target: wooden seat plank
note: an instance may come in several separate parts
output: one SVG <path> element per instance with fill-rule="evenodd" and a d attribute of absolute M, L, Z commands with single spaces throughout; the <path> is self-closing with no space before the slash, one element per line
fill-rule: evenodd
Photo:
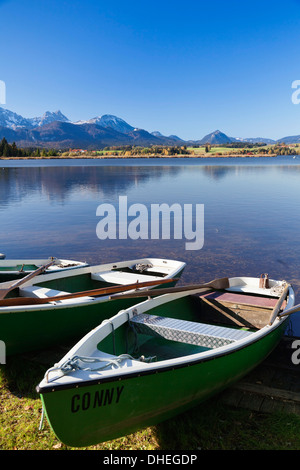
<path fill-rule="evenodd" d="M 203 293 L 197 294 L 194 296 L 210 300 L 215 300 L 219 302 L 226 302 L 244 305 L 248 305 L 265 308 L 274 308 L 279 298 L 273 298 L 258 296 L 248 295 L 230 292 L 207 291 Z"/>

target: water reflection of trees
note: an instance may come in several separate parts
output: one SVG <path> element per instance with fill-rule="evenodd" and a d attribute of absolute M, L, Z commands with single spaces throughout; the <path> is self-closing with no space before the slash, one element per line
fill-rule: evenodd
<path fill-rule="evenodd" d="M 97 194 L 102 194 L 109 197 L 129 191 L 131 187 L 153 180 L 156 184 L 159 179 L 166 176 L 176 176 L 182 169 L 181 167 L 161 166 L 142 167 L 134 166 L 99 166 L 75 167 L 52 167 L 6 168 L 0 169 L 0 203 L 5 206 L 10 202 L 21 201 L 24 197 L 42 195 L 52 200 L 66 201 L 71 194 L 87 191 Z"/>

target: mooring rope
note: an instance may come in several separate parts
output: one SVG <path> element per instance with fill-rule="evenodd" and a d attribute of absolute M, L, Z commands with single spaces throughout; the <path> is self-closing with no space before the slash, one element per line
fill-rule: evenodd
<path fill-rule="evenodd" d="M 59 366 L 56 364 L 46 372 L 45 377 L 46 381 L 49 382 L 49 374 L 56 370 L 60 371 L 64 375 L 76 370 L 87 371 L 97 371 L 102 370 L 108 367 L 119 368 L 124 360 L 129 359 L 134 359 L 133 357 L 127 354 L 123 354 L 113 359 L 102 358 L 98 358 L 79 356 L 75 356 L 67 360 L 61 365 Z M 79 365 L 79 361 L 80 362 L 88 364 L 102 363 L 102 365 L 96 368 L 93 368 Z"/>
<path fill-rule="evenodd" d="M 50 372 L 57 370 L 61 371 L 64 375 L 72 371 L 78 370 L 85 371 L 96 371 L 103 370 L 108 367 L 120 368 L 123 361 L 127 359 L 136 360 L 141 362 L 150 363 L 158 358 L 155 356 L 146 357 L 142 355 L 137 359 L 134 358 L 128 354 L 123 354 L 113 359 L 97 358 L 80 356 L 76 356 L 64 362 L 61 366 L 55 365 L 46 372 L 45 377 L 46 381 L 49 382 L 48 376 Z M 98 362 L 105 362 L 105 364 L 97 368 L 84 367 L 79 364 L 79 360 L 80 361 L 87 364 L 94 364 Z M 39 426 L 40 432 L 43 428 L 43 424 L 45 415 L 45 410 L 43 405 L 42 408 L 42 413 Z"/>

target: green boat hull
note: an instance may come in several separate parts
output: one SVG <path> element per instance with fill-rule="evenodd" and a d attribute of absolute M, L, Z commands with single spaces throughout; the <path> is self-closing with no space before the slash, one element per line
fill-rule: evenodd
<path fill-rule="evenodd" d="M 39 266 L 26 264 L 27 265 L 18 265 L 9 267 L 1 268 L 0 266 L 0 282 L 4 282 L 12 280 L 16 280 L 20 279 L 24 277 L 31 272 L 39 268 L 37 267 Z"/>
<path fill-rule="evenodd" d="M 128 307 L 135 303 L 124 300 L 110 300 L 92 305 L 78 306 L 74 306 L 66 308 L 55 308 L 51 307 L 41 310 L 31 310 L 27 309 L 21 312 L 16 313 L 0 314 L 0 339 L 5 342 L 7 356 L 43 349 L 57 345 L 64 344 L 68 345 L 71 340 L 75 342 L 84 335 L 97 326 L 105 319 L 115 315 L 120 310 Z"/>
<path fill-rule="evenodd" d="M 206 400 L 239 380 L 268 356 L 278 343 L 283 335 L 287 322 L 285 321 L 257 341 L 235 350 L 224 352 L 218 352 L 212 358 L 204 360 L 199 358 L 195 361 L 192 354 L 188 363 L 177 367 L 151 370 L 121 377 L 115 376 L 114 380 L 105 379 L 87 383 L 71 388 L 57 388 L 40 394 L 48 420 L 58 439 L 67 445 L 73 447 L 83 447 L 92 445 L 128 434 L 144 427 L 156 424 L 188 409 Z"/>
<path fill-rule="evenodd" d="M 43 349 L 61 344 L 65 344 L 69 346 L 70 341 L 76 342 L 83 336 L 98 325 L 105 319 L 112 317 L 120 311 L 140 302 L 140 298 L 134 299 L 126 299 L 110 300 L 107 299 L 103 301 L 81 304 L 69 304 L 64 307 L 51 304 L 47 304 L 30 308 L 25 307 L 18 310 L 11 310 L 7 312 L 0 312 L 0 340 L 4 342 L 6 347 L 6 356 L 18 354 L 31 351 Z M 60 280 L 59 289 L 65 290 L 71 292 L 81 291 L 87 289 L 95 288 L 88 279 L 88 276 L 80 276 L 69 279 Z M 56 281 L 47 282 L 47 287 L 57 289 Z M 171 282 L 164 285 L 166 287 L 171 287 L 177 283 Z M 182 273 L 181 271 L 176 278 L 179 278 Z M 70 285 L 70 279 L 73 285 Z M 105 286 L 109 287 L 109 283 Z"/>

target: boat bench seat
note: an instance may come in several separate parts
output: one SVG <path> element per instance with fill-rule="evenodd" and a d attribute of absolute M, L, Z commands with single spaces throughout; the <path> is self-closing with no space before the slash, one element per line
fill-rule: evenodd
<path fill-rule="evenodd" d="M 273 309 L 278 301 L 278 297 L 267 297 L 251 295 L 242 294 L 228 291 L 229 292 L 215 291 L 209 291 L 198 294 L 191 295 L 194 298 L 206 299 L 219 302 L 232 303 L 239 305 L 253 306 L 257 307 Z"/>
<path fill-rule="evenodd" d="M 68 292 L 60 291 L 43 287 L 39 286 L 29 286 L 25 287 L 19 288 L 19 292 L 20 296 L 26 297 L 41 298 L 53 297 L 55 296 L 68 294 Z"/>
<path fill-rule="evenodd" d="M 19 288 L 19 292 L 20 296 L 24 297 L 43 298 L 54 297 L 62 295 L 70 294 L 70 292 L 60 291 L 54 289 L 38 286 L 33 286 L 35 285 L 31 286 Z M 59 300 L 56 302 L 70 303 L 74 303 L 89 299 L 93 301 L 93 297 L 91 297 L 85 296 L 85 297 L 66 299 L 59 301 Z"/>
<path fill-rule="evenodd" d="M 217 348 L 245 338 L 253 333 L 245 330 L 241 330 L 233 328 L 218 326 L 201 323 L 163 317 L 147 314 L 138 314 L 133 316 L 130 320 L 136 332 L 144 334 L 162 337 L 169 340 L 196 345 L 208 348 Z"/>
<path fill-rule="evenodd" d="M 91 273 L 91 278 L 94 280 L 115 284 L 119 284 L 123 285 L 132 284 L 138 282 L 145 282 L 157 280 L 161 280 L 162 277 L 155 276 L 135 273 L 131 273 L 119 271 L 109 271 L 105 272 Z"/>

